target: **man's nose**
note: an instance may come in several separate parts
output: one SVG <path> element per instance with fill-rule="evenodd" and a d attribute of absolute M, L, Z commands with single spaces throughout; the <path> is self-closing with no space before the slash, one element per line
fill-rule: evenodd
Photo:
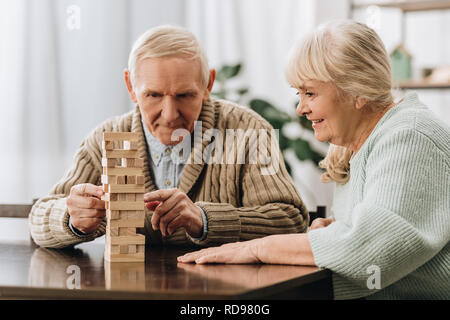
<path fill-rule="evenodd" d="M 174 122 L 178 119 L 180 114 L 179 115 L 178 109 L 174 100 L 171 96 L 167 96 L 169 97 L 165 97 L 164 105 L 163 107 L 162 114 L 161 114 L 164 120 L 168 123 Z"/>

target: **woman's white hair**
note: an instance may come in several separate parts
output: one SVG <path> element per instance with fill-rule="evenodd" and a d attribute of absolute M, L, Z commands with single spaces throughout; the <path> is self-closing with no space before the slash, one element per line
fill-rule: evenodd
<path fill-rule="evenodd" d="M 209 70 L 208 61 L 204 50 L 194 35 L 189 31 L 181 27 L 168 25 L 162 25 L 148 30 L 139 37 L 135 42 L 130 53 L 128 63 L 128 68 L 130 72 L 130 77 L 133 87 L 135 83 L 136 64 L 140 60 L 148 58 L 173 57 L 183 56 L 188 58 L 199 59 L 201 67 L 202 85 L 207 86 L 209 79 Z"/>
<path fill-rule="evenodd" d="M 286 71 L 287 79 L 292 86 L 298 88 L 302 86 L 304 81 L 315 80 L 332 83 L 336 88 L 339 97 L 345 96 L 355 101 L 357 97 L 367 99 L 366 107 L 384 108 L 392 103 L 393 99 L 391 91 L 391 70 L 389 58 L 383 43 L 375 31 L 364 24 L 349 20 L 329 22 L 308 35 L 292 49 Z M 339 183 L 345 183 L 349 178 L 350 168 L 349 161 L 353 152 L 344 147 L 331 145 L 326 157 L 319 165 L 327 170 L 322 176 L 322 181 L 327 182 L 335 181 Z"/>

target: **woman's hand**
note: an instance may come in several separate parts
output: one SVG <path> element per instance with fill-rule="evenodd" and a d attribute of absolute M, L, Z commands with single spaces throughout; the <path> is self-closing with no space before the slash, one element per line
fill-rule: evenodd
<path fill-rule="evenodd" d="M 219 247 L 213 247 L 197 251 L 178 257 L 177 261 L 181 263 L 195 263 L 199 264 L 212 263 L 245 264 L 263 263 L 270 264 L 307 265 L 315 265 L 314 258 L 307 234 L 303 233 L 301 234 L 293 234 L 273 235 L 248 241 L 225 244 Z"/>
<path fill-rule="evenodd" d="M 186 254 L 177 258 L 177 261 L 183 263 L 189 263 L 194 262 L 198 264 L 213 263 L 245 264 L 259 263 L 261 262 L 258 256 L 258 246 L 263 239 L 255 239 L 248 241 L 225 244 L 219 247 L 213 247 L 204 249 Z"/>
<path fill-rule="evenodd" d="M 332 223 L 336 221 L 335 220 L 331 218 L 316 218 L 312 223 L 308 230 L 308 232 L 312 230 L 326 227 Z"/>

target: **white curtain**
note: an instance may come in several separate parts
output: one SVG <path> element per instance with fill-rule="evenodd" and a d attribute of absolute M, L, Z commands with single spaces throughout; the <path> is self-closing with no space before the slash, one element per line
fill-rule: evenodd
<path fill-rule="evenodd" d="M 149 27 L 164 23 L 175 23 L 182 24 L 183 10 L 182 0 L 163 1 L 91 0 L 0 0 L 0 140 L 3 145 L 0 160 L 0 203 L 29 203 L 32 199 L 45 195 L 69 167 L 75 152 L 82 139 L 99 123 L 110 117 L 124 113 L 132 107 L 123 80 L 123 71 L 127 64 L 129 50 L 135 37 Z"/>
<path fill-rule="evenodd" d="M 184 26 L 194 32 L 205 47 L 212 67 L 239 62 L 243 64 L 242 76 L 231 85 L 250 87 L 249 97 L 265 98 L 279 108 L 293 114 L 296 96 L 285 80 L 284 69 L 289 50 L 296 40 L 321 22 L 331 18 L 345 18 L 347 1 L 305 0 L 168 0 L 164 1 L 134 0 L 0 0 L 0 139 L 2 146 L 0 161 L 0 203 L 30 202 L 34 198 L 43 196 L 62 176 L 69 166 L 79 143 L 95 126 L 109 117 L 124 113 L 132 107 L 123 80 L 123 71 L 127 64 L 129 50 L 136 37 L 150 27 L 162 24 L 172 24 Z M 309 209 L 315 209 L 316 205 L 330 205 L 332 189 L 319 183 L 319 172 L 309 163 L 296 162 L 295 156 L 292 161 L 296 183 Z"/>

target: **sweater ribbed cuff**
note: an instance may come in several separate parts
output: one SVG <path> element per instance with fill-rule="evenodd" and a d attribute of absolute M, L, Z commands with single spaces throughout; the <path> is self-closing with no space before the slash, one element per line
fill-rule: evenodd
<path fill-rule="evenodd" d="M 63 247 L 85 241 L 90 241 L 95 239 L 95 233 L 90 234 L 85 236 L 80 236 L 72 232 L 69 225 L 69 220 L 70 216 L 67 208 L 66 203 L 67 198 L 62 198 L 57 200 L 56 200 L 50 213 L 49 218 L 49 225 L 51 233 L 56 241 L 57 239 L 60 244 L 58 247 Z"/>
<path fill-rule="evenodd" d="M 197 202 L 195 204 L 203 210 L 207 218 L 208 230 L 206 238 L 200 241 L 192 240 L 195 244 L 203 246 L 210 246 L 239 241 L 240 237 L 241 229 L 240 219 L 235 207 L 229 204 L 223 203 Z"/>

